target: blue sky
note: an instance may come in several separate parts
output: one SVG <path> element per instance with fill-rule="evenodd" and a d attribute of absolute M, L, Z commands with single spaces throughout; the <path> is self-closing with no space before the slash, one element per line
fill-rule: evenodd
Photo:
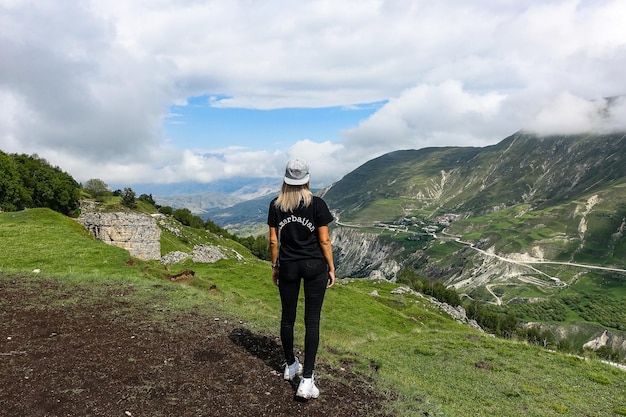
<path fill-rule="evenodd" d="M 264 109 L 234 108 L 215 106 L 220 97 L 205 95 L 190 98 L 186 104 L 172 106 L 165 124 L 167 136 L 176 147 L 187 147 L 203 152 L 210 152 L 235 147 L 239 147 L 254 151 L 280 149 L 295 141 L 307 139 L 317 142 L 330 141 L 336 142 L 340 140 L 341 131 L 358 126 L 360 122 L 366 119 L 386 103 L 385 102 L 319 108 L 298 108 Z"/>
<path fill-rule="evenodd" d="M 527 1 L 461 0 L 263 0 L 158 0 L 84 0 L 0 0 L 0 151 L 37 154 L 82 181 L 96 177 L 119 187 L 144 184 L 209 183 L 235 178 L 281 178 L 287 159 L 301 156 L 311 165 L 313 187 L 327 186 L 370 159 L 395 150 L 440 146 L 488 146 L 523 128 L 540 134 L 626 131 L 626 102 L 621 97 L 607 114 L 605 97 L 626 95 L 626 3 L 622 0 L 531 0 Z"/>

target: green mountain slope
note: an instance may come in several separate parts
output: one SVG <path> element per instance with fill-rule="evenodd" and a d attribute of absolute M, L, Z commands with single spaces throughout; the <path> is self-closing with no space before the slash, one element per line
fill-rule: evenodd
<path fill-rule="evenodd" d="M 364 222 L 394 220 L 405 213 L 431 216 L 453 211 L 466 216 L 475 216 L 523 203 L 530 204 L 534 210 L 580 198 L 595 191 L 612 187 L 626 178 L 626 135 L 620 134 L 600 136 L 552 137 L 540 137 L 530 134 L 518 133 L 493 146 L 482 148 L 443 147 L 391 152 L 368 162 L 344 177 L 325 192 L 325 198 L 346 222 Z"/>
<path fill-rule="evenodd" d="M 626 415 L 626 372 L 591 359 L 586 360 L 515 342 L 496 339 L 458 324 L 441 312 L 426 299 L 412 294 L 392 292 L 398 285 L 382 281 L 355 280 L 342 282 L 328 291 L 322 319 L 322 339 L 319 380 L 340 379 L 344 385 L 364 374 L 369 376 L 376 389 L 389 395 L 389 403 L 373 405 L 395 416 L 429 415 L 452 416 L 500 416 Z M 216 313 L 231 320 L 239 320 L 256 331 L 277 335 L 280 308 L 276 290 L 271 282 L 269 265 L 246 255 L 243 260 L 229 259 L 210 264 L 196 264 L 188 260 L 175 268 L 191 268 L 197 272 L 193 280 L 184 284 L 173 283 L 163 277 L 164 272 L 176 272 L 153 261 L 130 260 L 127 252 L 94 240 L 72 220 L 46 209 L 38 209 L 12 213 L 0 213 L 0 289 L 17 280 L 30 280 L 34 289 L 39 276 L 63 281 L 63 287 L 75 285 L 77 289 L 88 286 L 91 294 L 98 294 L 97 288 L 104 287 L 100 294 L 110 296 L 112 288 L 133 289 L 124 291 L 124 310 L 129 314 L 151 314 L 164 320 L 163 311 L 182 310 L 213 321 Z M 298 340 L 303 338 L 301 316 L 296 329 Z M 70 291 L 64 288 L 64 303 L 71 303 Z M 180 415 L 192 413 L 181 402 Z M 34 267 L 42 270 L 39 274 L 31 274 Z M 188 240 L 190 231 L 181 226 Z M 76 296 L 83 296 L 87 291 L 77 291 Z M 9 364 L 9 356 L 3 359 L 3 364 Z M 0 313 L 4 301 L 0 296 Z M 180 247 L 170 242 L 169 247 Z"/>
<path fill-rule="evenodd" d="M 525 320 L 559 325 L 564 333 L 583 331 L 588 338 L 605 330 L 626 330 L 626 238 L 626 134 L 540 137 L 520 132 L 493 146 L 482 148 L 445 147 L 393 152 L 368 162 L 325 191 L 324 198 L 340 219 L 333 231 L 339 275 L 395 279 L 408 270 L 422 278 L 440 280 L 453 287 L 468 300 L 473 299 L 500 306 L 505 305 Z M 584 343 L 583 336 L 572 336 L 579 339 L 578 348 Z M 625 351 L 620 341 L 613 348 Z"/>
<path fill-rule="evenodd" d="M 408 226 L 403 229 L 406 233 L 421 233 L 425 224 L 437 225 L 437 216 L 452 212 L 458 220 L 446 231 L 483 248 L 489 248 L 499 254 L 537 252 L 541 259 L 589 263 L 602 266 L 611 265 L 626 268 L 626 135 L 559 137 L 545 138 L 519 133 L 494 146 L 483 148 L 432 148 L 413 151 L 399 151 L 382 156 L 363 165 L 326 190 L 324 196 L 331 208 L 337 213 L 341 223 L 367 228 L 383 223 Z"/>

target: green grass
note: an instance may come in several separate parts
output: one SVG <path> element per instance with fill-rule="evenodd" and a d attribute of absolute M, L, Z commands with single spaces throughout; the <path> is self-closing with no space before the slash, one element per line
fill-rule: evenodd
<path fill-rule="evenodd" d="M 126 267 L 125 263 L 130 259 L 128 252 L 122 249 L 104 244 L 90 236 L 88 232 L 77 221 L 46 209 L 33 209 L 19 212 L 0 213 L 0 269 L 6 271 L 32 271 L 38 269 L 44 274 L 51 275 L 80 274 L 92 276 L 142 276 L 141 267 Z"/>
<path fill-rule="evenodd" d="M 437 255 L 443 258 L 445 258 L 453 254 L 460 249 L 461 249 L 465 246 L 461 244 L 456 242 L 450 241 L 445 242 L 439 242 L 435 244 L 428 248 L 428 253 L 432 255 Z"/>
<path fill-rule="evenodd" d="M 323 377 L 355 377 L 356 373 L 372 376 L 378 390 L 395 394 L 385 407 L 395 416 L 429 415 L 434 416 L 618 416 L 626 410 L 626 372 L 592 360 L 585 360 L 516 342 L 496 339 L 454 322 L 424 299 L 416 296 L 391 294 L 395 284 L 356 280 L 352 282 L 343 281 L 328 291 L 322 318 L 322 341 L 318 361 L 333 371 Z M 109 293 L 112 285 L 144 304 L 148 303 L 154 312 L 164 309 L 196 309 L 206 315 L 223 314 L 242 321 L 255 330 L 277 334 L 280 309 L 277 291 L 271 282 L 269 265 L 246 254 L 243 261 L 229 259 L 210 264 L 195 264 L 190 261 L 171 267 L 168 271 L 157 262 L 135 262 L 127 267 L 128 253 L 94 240 L 75 221 L 46 210 L 29 210 L 17 213 L 0 213 L 0 281 L 4 286 L 8 277 L 20 273 L 25 281 L 52 277 L 67 286 L 96 288 L 103 287 L 102 294 Z M 193 268 L 197 275 L 191 283 L 177 284 L 162 278 L 163 273 L 186 268 Z M 296 334 L 299 341 L 303 338 L 302 313 L 301 309 Z M 187 248 L 188 243 L 176 244 L 171 235 L 168 247 Z M 187 239 L 201 239 L 202 235 L 186 230 Z M 72 303 L 71 291 L 69 296 L 59 302 Z M 42 269 L 39 275 L 30 272 L 36 268 Z M 583 282 L 591 291 L 593 284 Z"/>
<path fill-rule="evenodd" d="M 158 220 L 160 224 L 165 225 L 162 229 L 161 244 L 161 254 L 164 255 L 170 252 L 179 251 L 191 253 L 195 245 L 209 244 L 235 251 L 244 256 L 251 257 L 250 251 L 242 245 L 229 239 L 217 235 L 205 230 L 196 228 L 184 227 L 177 221 L 170 217 Z"/>
<path fill-rule="evenodd" d="M 389 199 L 380 199 L 364 207 L 355 215 L 347 215 L 345 219 L 347 221 L 366 225 L 370 225 L 376 222 L 394 220 L 404 215 L 403 209 L 402 209 L 404 201 L 401 199 Z"/>

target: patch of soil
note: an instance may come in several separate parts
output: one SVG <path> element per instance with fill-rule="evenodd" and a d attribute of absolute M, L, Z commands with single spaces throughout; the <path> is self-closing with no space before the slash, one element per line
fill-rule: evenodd
<path fill-rule="evenodd" d="M 294 395 L 297 384 L 282 380 L 282 351 L 276 338 L 251 331 L 243 323 L 209 317 L 201 311 L 191 311 L 155 320 L 150 306 L 138 306 L 120 290 L 111 289 L 107 296 L 94 298 L 88 289 L 62 287 L 54 280 L 37 279 L 27 284 L 0 278 L 0 416 L 108 416 L 132 417 L 207 416 L 342 416 L 385 415 L 381 409 L 387 398 L 374 390 L 365 378 L 347 375 L 333 375 L 330 369 L 318 366 L 316 381 L 321 393 L 319 400 L 298 401 Z"/>

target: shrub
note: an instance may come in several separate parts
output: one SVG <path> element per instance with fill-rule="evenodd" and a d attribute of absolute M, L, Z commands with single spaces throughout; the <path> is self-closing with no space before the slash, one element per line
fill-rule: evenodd
<path fill-rule="evenodd" d="M 136 207 L 137 206 L 136 199 L 136 195 L 134 191 L 130 188 L 124 188 L 124 189 L 121 194 L 121 204 L 131 209 Z"/>
<path fill-rule="evenodd" d="M 161 213 L 167 215 L 173 215 L 173 208 L 169 206 L 162 206 L 157 210 Z"/>
<path fill-rule="evenodd" d="M 83 189 L 93 197 L 97 199 L 105 196 L 110 193 L 108 186 L 105 182 L 100 179 L 88 179 L 83 186 Z"/>

